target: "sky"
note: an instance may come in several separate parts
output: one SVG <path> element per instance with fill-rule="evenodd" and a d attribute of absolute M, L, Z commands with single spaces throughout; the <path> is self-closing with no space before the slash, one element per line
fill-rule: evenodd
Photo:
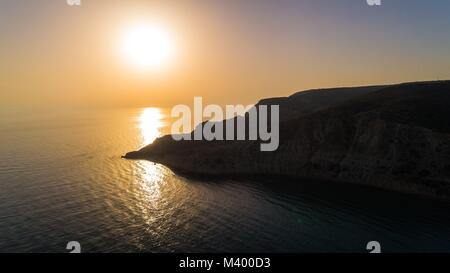
<path fill-rule="evenodd" d="M 365 0 L 299 0 L 295 1 L 239 0 L 218 1 L 214 0 L 153 1 L 131 0 L 81 0 L 81 6 L 69 6 L 65 0 L 0 0 L 0 108 L 5 109 L 35 109 L 57 107 L 171 107 L 177 103 L 191 104 L 194 96 L 203 96 L 204 103 L 225 104 L 252 104 L 262 98 L 284 96 L 306 89 L 327 87 L 381 84 L 425 80 L 450 79 L 450 0 L 382 0 L 382 6 L 368 6 Z M 129 63 L 120 48 L 128 28 L 138 21 L 148 21 L 170 33 L 173 49 L 171 60 L 159 69 L 140 70 Z"/>

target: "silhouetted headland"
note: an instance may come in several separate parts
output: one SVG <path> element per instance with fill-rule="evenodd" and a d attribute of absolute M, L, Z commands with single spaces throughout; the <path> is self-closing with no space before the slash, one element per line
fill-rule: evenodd
<path fill-rule="evenodd" d="M 127 153 L 124 158 L 149 160 L 166 165 L 174 170 L 185 174 L 213 176 L 236 176 L 265 175 L 304 178 L 369 185 L 385 189 L 450 200 L 450 81 L 437 81 L 433 82 L 416 82 L 393 85 L 310 90 L 296 93 L 288 97 L 261 100 L 258 104 L 280 104 L 280 144 L 278 150 L 271 152 L 259 152 L 259 141 L 174 141 L 171 136 L 164 136 L 138 151 Z"/>

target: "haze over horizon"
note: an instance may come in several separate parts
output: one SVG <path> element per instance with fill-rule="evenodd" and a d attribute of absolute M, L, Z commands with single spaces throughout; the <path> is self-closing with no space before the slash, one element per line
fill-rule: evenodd
<path fill-rule="evenodd" d="M 450 1 L 384 1 L 380 7 L 369 7 L 364 0 L 324 1 L 188 1 L 167 3 L 159 1 L 83 1 L 80 7 L 67 6 L 66 1 L 21 1 L 5 0 L 0 3 L 0 72 L 0 105 L 2 109 L 31 109 L 52 107 L 105 106 L 145 106 L 168 107 L 181 103 L 190 104 L 195 96 L 204 96 L 205 103 L 226 104 L 251 104 L 264 97 L 286 96 L 304 89 L 343 86 L 371 85 L 450 78 Z M 134 32 L 129 26 L 144 21 L 170 34 L 170 59 L 155 69 L 138 69 L 125 60 L 120 48 L 123 42 L 124 32 Z M 153 57 L 168 49 L 168 44 L 165 48 L 128 58 Z M 160 35 L 153 39 L 160 41 Z"/>

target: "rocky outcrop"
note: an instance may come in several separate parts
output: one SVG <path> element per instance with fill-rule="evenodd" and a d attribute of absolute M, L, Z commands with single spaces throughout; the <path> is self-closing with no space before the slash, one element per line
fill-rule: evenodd
<path fill-rule="evenodd" d="M 392 190 L 436 197 L 446 199 L 450 198 L 450 81 L 438 82 L 408 83 L 398 85 L 342 89 L 335 89 L 300 92 L 290 97 L 265 100 L 259 102 L 265 104 L 279 104 L 282 115 L 280 127 L 280 146 L 275 152 L 259 152 L 259 141 L 175 141 L 169 136 L 162 137 L 140 151 L 128 153 L 124 158 L 137 159 L 147 159 L 167 165 L 176 171 L 188 174 L 217 176 L 226 175 L 271 175 L 298 178 L 310 178 L 331 181 L 364 184 Z"/>

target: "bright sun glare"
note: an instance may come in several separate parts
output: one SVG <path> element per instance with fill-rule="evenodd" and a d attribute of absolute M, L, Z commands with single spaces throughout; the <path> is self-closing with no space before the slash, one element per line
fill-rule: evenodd
<path fill-rule="evenodd" d="M 129 27 L 125 32 L 122 42 L 122 50 L 127 61 L 136 68 L 143 69 L 159 69 L 168 64 L 168 63 L 173 56 L 174 46 L 173 40 L 170 33 L 166 29 L 161 26 L 154 25 L 147 23 L 141 23 Z"/>
<path fill-rule="evenodd" d="M 161 132 L 160 131 L 161 127 L 165 124 L 162 122 L 163 116 L 161 112 L 158 108 L 144 108 L 139 118 L 139 125 L 141 133 L 143 140 L 143 145 L 147 145 L 152 143 L 156 138 L 160 136 Z"/>

